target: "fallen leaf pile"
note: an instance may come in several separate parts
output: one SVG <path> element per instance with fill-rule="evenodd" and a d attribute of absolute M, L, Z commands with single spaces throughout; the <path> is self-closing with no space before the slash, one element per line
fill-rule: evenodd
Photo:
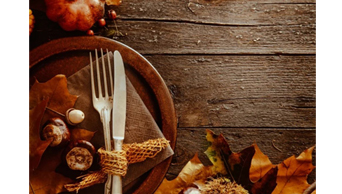
<path fill-rule="evenodd" d="M 64 120 L 65 119 L 46 109 L 47 107 L 64 114 L 68 109 L 73 107 L 77 99 L 77 96 L 72 95 L 68 92 L 67 85 L 67 81 L 65 75 L 57 75 L 45 83 L 35 82 L 30 89 L 29 99 L 30 97 L 29 133 L 30 137 L 29 144 L 29 151 L 30 173 L 29 177 L 30 185 L 30 193 L 60 193 L 66 189 L 63 188 L 64 184 L 74 181 L 69 177 L 67 177 L 62 174 L 57 172 L 58 167 L 61 165 L 63 148 L 49 147 L 51 140 L 42 140 L 40 137 L 41 126 L 50 118 L 55 117 L 59 117 Z M 85 140 L 90 141 L 94 135 L 94 133 L 85 129 L 73 128 L 69 128 L 71 133 L 71 141 L 76 140 Z"/>
<path fill-rule="evenodd" d="M 226 193 L 243 194 L 247 193 L 256 194 L 301 194 L 310 186 L 307 181 L 307 177 L 315 167 L 312 164 L 312 154 L 314 146 L 302 152 L 297 158 L 293 156 L 285 160 L 281 163 L 277 165 L 272 164 L 268 157 L 262 153 L 256 143 L 237 153 L 232 152 L 226 140 L 222 134 L 218 135 L 207 129 L 207 140 L 210 144 L 205 153 L 212 163 L 210 166 L 204 166 L 201 162 L 196 154 L 185 166 L 176 178 L 172 180 L 168 180 L 165 178 L 155 193 L 155 194 L 202 193 Z"/>

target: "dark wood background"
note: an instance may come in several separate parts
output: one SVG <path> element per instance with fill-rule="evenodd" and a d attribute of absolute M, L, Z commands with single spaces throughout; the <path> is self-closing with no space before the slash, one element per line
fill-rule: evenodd
<path fill-rule="evenodd" d="M 299 154 L 304 150 L 316 144 L 316 4 L 314 0 L 148 0 L 124 0 L 120 6 L 105 7 L 114 9 L 118 15 L 116 22 L 117 27 L 124 36 L 109 35 L 110 37 L 123 43 L 138 51 L 151 62 L 166 82 L 174 101 L 178 119 L 177 145 L 171 166 L 167 175 L 168 179 L 174 179 L 186 163 L 198 152 L 201 160 L 204 164 L 211 164 L 203 153 L 207 148 L 205 129 L 210 129 L 217 133 L 223 133 L 234 151 L 238 152 L 255 142 L 275 165 L 288 157 Z M 46 18 L 43 5 L 34 0 L 30 0 L 30 6 L 36 19 L 35 27 L 30 37 L 30 50 L 53 39 L 64 37 L 85 35 L 85 32 L 65 32 L 56 24 Z M 113 21 L 107 20 L 107 29 L 116 29 Z M 309 177 L 309 184 L 316 179 L 314 170 Z M 100 33 L 101 29 L 94 27 L 95 33 L 108 37 L 108 34 Z M 315 165 L 315 151 L 313 156 Z"/>

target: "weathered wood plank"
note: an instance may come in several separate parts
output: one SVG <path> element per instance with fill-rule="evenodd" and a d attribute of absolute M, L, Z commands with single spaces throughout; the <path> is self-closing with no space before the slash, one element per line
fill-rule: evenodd
<path fill-rule="evenodd" d="M 180 127 L 197 127 L 201 126 L 218 127 L 315 127 L 315 56 L 230 56 L 220 55 L 206 56 L 200 55 L 168 56 L 152 55 L 146 57 L 156 68 L 163 78 L 170 89 L 173 96 Z"/>
<path fill-rule="evenodd" d="M 274 26 L 259 26 L 247 27 L 204 25 L 199 24 L 167 22 L 151 21 L 127 21 L 117 20 L 118 29 L 128 36 L 119 37 L 118 40 L 130 46 L 143 54 L 271 54 L 278 53 L 301 54 L 315 54 L 315 25 Z M 108 25 L 113 27 L 113 23 Z"/>
<path fill-rule="evenodd" d="M 261 128 L 257 129 L 243 128 L 216 128 L 211 130 L 218 134 L 222 133 L 228 142 L 232 151 L 237 152 L 241 151 L 256 142 L 261 151 L 268 156 L 273 164 L 278 164 L 292 155 L 298 156 L 304 150 L 315 145 L 316 141 L 315 130 L 311 129 L 304 130 L 298 129 L 279 129 Z M 205 136 L 207 134 L 203 128 L 179 128 L 178 131 L 177 145 L 171 166 L 167 175 L 167 179 L 174 179 L 185 165 L 194 155 L 197 152 L 201 161 L 206 165 L 212 165 L 204 153 L 208 146 Z M 312 183 L 315 179 L 315 170 L 309 175 L 309 182 Z M 316 154 L 314 150 L 313 157 L 313 163 L 316 164 Z M 276 148 L 280 149 L 281 151 L 277 150 Z"/>
<path fill-rule="evenodd" d="M 139 19 L 175 21 L 180 21 L 202 23 L 207 23 L 225 25 L 277 25 L 310 24 L 315 23 L 315 1 L 274 1 L 276 0 L 266 1 L 255 0 L 249 1 L 233 1 L 215 0 L 211 1 L 203 0 L 190 0 L 186 1 L 182 0 L 150 0 L 148 1 L 134 0 L 124 1 L 120 6 L 116 7 L 112 6 L 112 8 L 116 10 L 120 19 Z"/>
<path fill-rule="evenodd" d="M 118 27 L 121 32 L 128 35 L 121 37 L 117 37 L 118 40 L 130 46 L 143 54 L 240 54 L 266 54 L 279 53 L 302 54 L 314 54 L 316 45 L 316 35 L 315 24 L 311 24 L 268 26 L 226 26 L 178 22 L 156 21 L 139 21 L 117 20 Z M 85 34 L 85 32 L 68 32 L 64 31 L 55 23 L 48 20 L 43 12 L 34 12 L 37 19 L 34 31 L 30 37 L 31 42 L 30 47 L 31 49 L 47 41 L 58 38 L 69 36 L 77 36 Z M 108 21 L 108 26 L 115 29 L 113 22 Z"/>

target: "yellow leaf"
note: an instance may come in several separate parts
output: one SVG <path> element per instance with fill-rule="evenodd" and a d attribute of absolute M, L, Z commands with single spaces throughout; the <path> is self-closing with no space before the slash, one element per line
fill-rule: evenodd
<path fill-rule="evenodd" d="M 211 161 L 213 165 L 213 169 L 216 173 L 220 173 L 224 175 L 228 174 L 225 168 L 224 161 L 222 160 L 223 156 L 221 156 L 221 154 L 218 150 L 226 151 L 227 150 L 231 153 L 228 145 L 226 140 L 225 139 L 222 134 L 218 135 L 214 134 L 213 131 L 209 130 L 206 130 L 207 133 L 206 138 L 210 145 L 204 153 L 208 156 L 209 160 Z M 226 149 L 224 148 L 228 147 L 228 149 Z"/>

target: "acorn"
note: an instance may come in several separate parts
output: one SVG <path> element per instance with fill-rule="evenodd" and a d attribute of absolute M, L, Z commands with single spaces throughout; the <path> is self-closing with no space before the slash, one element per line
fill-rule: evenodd
<path fill-rule="evenodd" d="M 71 108 L 67 110 L 65 115 L 67 123 L 71 125 L 76 125 L 80 123 L 84 120 L 85 116 L 85 114 L 80 110 L 72 108 Z"/>
<path fill-rule="evenodd" d="M 78 140 L 76 141 L 70 142 L 63 155 L 64 155 L 64 159 L 68 166 L 71 170 L 75 170 L 84 171 L 89 169 L 92 165 L 96 151 L 94 146 L 88 141 L 84 140 Z"/>
<path fill-rule="evenodd" d="M 50 118 L 43 126 L 43 128 L 41 132 L 41 136 L 43 140 L 51 139 L 52 138 L 53 139 L 49 146 L 52 147 L 62 146 L 67 144 L 70 140 L 70 132 L 66 124 L 62 119 L 58 118 Z"/>

